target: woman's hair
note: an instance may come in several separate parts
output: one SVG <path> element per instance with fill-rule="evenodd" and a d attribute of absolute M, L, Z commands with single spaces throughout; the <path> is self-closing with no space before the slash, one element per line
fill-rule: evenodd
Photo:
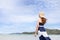
<path fill-rule="evenodd" d="M 42 17 L 41 16 L 41 20 L 44 25 L 46 22 L 46 18 Z"/>

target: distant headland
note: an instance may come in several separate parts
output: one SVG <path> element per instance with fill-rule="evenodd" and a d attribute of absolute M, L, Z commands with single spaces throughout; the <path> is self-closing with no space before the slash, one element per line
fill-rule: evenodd
<path fill-rule="evenodd" d="M 60 30 L 56 29 L 46 29 L 47 33 L 50 34 L 60 34 Z M 24 32 L 20 33 L 11 33 L 11 35 L 16 34 L 34 34 L 36 32 Z"/>

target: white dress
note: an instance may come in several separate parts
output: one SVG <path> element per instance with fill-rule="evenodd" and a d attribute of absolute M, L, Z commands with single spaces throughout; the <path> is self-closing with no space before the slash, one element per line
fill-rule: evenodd
<path fill-rule="evenodd" d="M 45 28 L 44 29 L 44 25 L 41 23 L 39 23 L 38 34 L 40 40 L 51 40 L 48 35 Z"/>

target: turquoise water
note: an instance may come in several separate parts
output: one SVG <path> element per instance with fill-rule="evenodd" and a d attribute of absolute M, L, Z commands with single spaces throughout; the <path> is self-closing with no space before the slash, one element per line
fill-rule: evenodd
<path fill-rule="evenodd" d="M 38 36 L 36 37 L 33 36 L 35 35 L 0 35 L 0 40 L 38 40 Z M 49 37 L 53 40 L 60 40 L 60 35 L 49 35 Z"/>

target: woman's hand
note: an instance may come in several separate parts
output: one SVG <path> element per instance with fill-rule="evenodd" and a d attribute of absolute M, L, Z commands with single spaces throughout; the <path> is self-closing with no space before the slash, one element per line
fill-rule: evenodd
<path fill-rule="evenodd" d="M 34 36 L 36 37 L 37 35 L 35 32 Z"/>

